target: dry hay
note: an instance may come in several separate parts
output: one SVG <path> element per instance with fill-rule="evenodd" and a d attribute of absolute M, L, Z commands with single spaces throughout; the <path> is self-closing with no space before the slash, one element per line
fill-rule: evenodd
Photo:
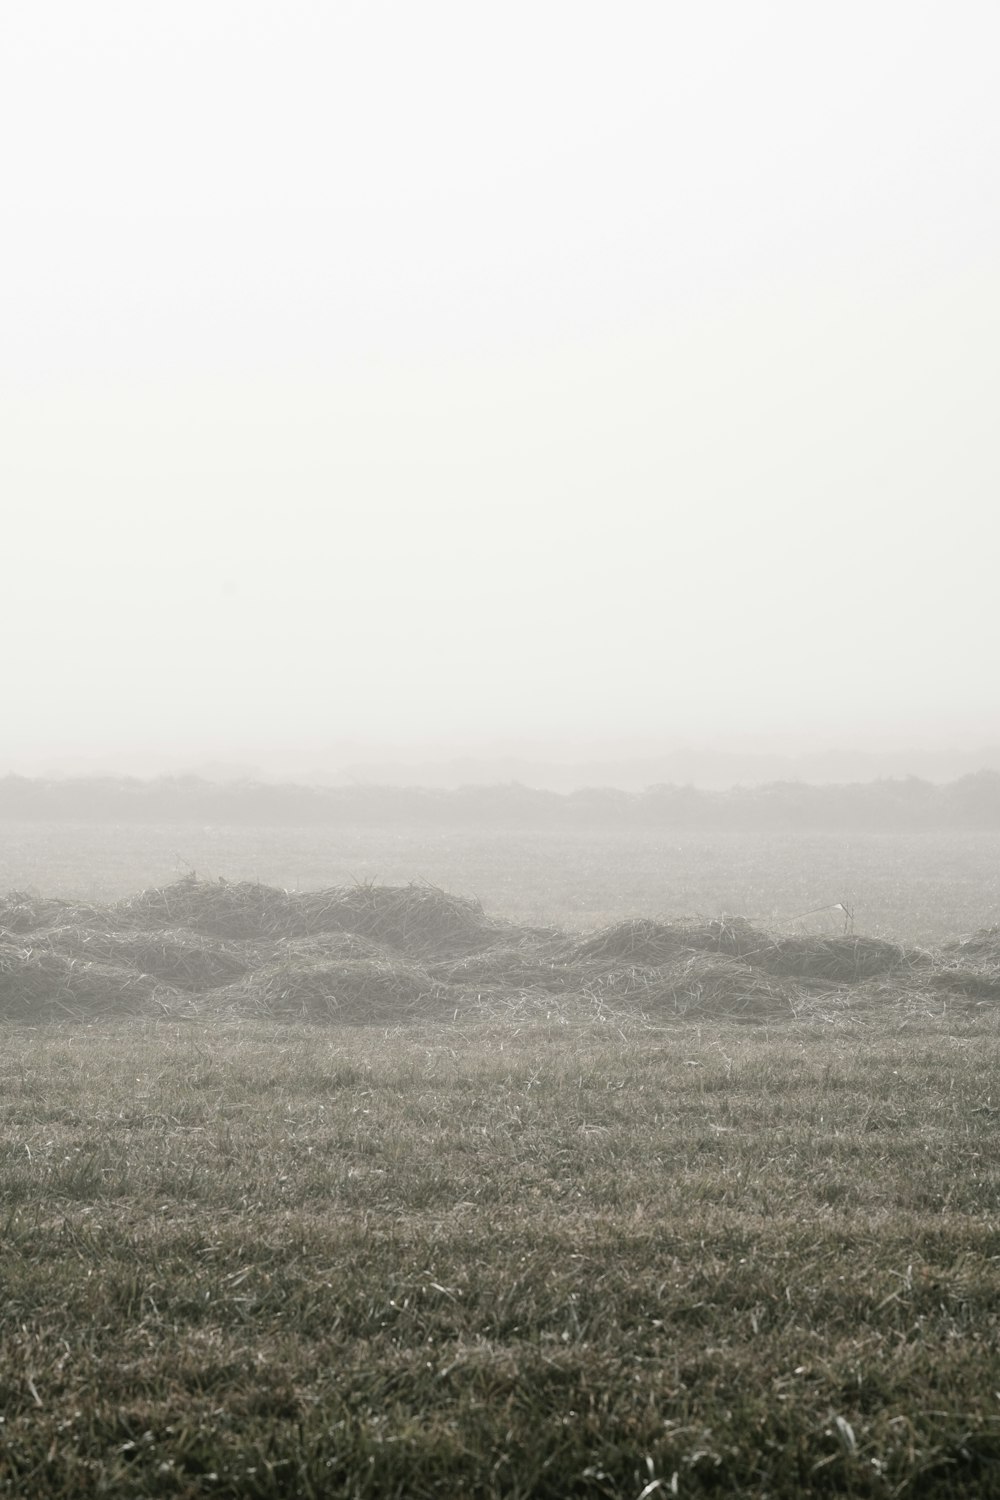
<path fill-rule="evenodd" d="M 442 983 L 469 988 L 516 990 L 541 990 L 549 993 L 582 992 L 587 986 L 590 976 L 586 967 L 562 962 L 531 945 L 524 944 L 516 947 L 501 944 L 461 958 L 436 964 L 431 967 L 432 975 Z"/>
<path fill-rule="evenodd" d="M 87 1019 L 95 1017 L 157 1015 L 183 1011 L 183 1000 L 171 987 L 128 968 L 97 962 L 81 962 L 60 953 L 18 946 L 8 941 L 0 941 L 0 1019 L 35 1022 L 57 1019 Z"/>
<path fill-rule="evenodd" d="M 790 1016 L 793 1012 L 791 994 L 778 980 L 755 973 L 750 963 L 725 955 L 679 946 L 680 936 L 691 929 L 648 922 L 622 923 L 568 950 L 573 962 L 560 961 L 525 944 L 517 948 L 493 948 L 450 965 L 438 965 L 433 973 L 448 984 L 477 985 L 482 993 L 532 995 L 537 1006 L 542 996 L 579 996 L 588 1002 L 611 1007 L 618 1013 L 655 1018 L 698 1015 L 749 1020 Z"/>
<path fill-rule="evenodd" d="M 254 955 L 246 950 L 179 929 L 174 931 L 110 931 L 67 925 L 28 935 L 23 940 L 35 954 L 45 952 L 59 954 L 78 962 L 110 964 L 115 967 L 134 970 L 185 991 L 204 992 L 235 981 L 255 965 Z"/>
<path fill-rule="evenodd" d="M 804 1015 L 811 1005 L 844 1006 L 951 1003 L 933 996 L 942 990 L 980 1004 L 1000 1000 L 1000 930 L 985 929 L 931 957 L 879 939 L 849 936 L 775 936 L 738 917 L 699 922 L 626 921 L 583 937 L 491 920 L 477 901 L 422 884 L 396 886 L 362 885 L 298 894 L 251 882 L 199 881 L 192 877 L 105 908 L 13 893 L 0 903 L 0 1018 L 26 1020 L 123 1014 L 224 1014 L 384 1025 L 515 1011 L 565 1019 L 627 1017 L 653 1025 L 676 1017 L 769 1020 Z"/>
<path fill-rule="evenodd" d="M 658 965 L 673 959 L 679 952 L 706 945 L 693 940 L 700 929 L 692 925 L 677 923 L 664 923 L 649 919 L 634 919 L 623 921 L 598 931 L 582 940 L 571 943 L 567 955 L 572 962 L 600 961 L 606 963 L 622 962 L 639 965 Z"/>
<path fill-rule="evenodd" d="M 486 918 L 479 901 L 449 894 L 425 883 L 391 887 L 364 883 L 349 887 L 296 894 L 254 882 L 202 881 L 190 876 L 165 888 L 145 891 L 111 908 L 114 923 L 132 928 L 177 928 L 232 941 L 274 942 L 346 931 L 417 957 L 444 956 L 471 951 L 494 941 L 504 926 Z"/>
<path fill-rule="evenodd" d="M 792 994 L 780 983 L 760 977 L 746 962 L 721 954 L 711 954 L 696 950 L 676 954 L 670 963 L 655 966 L 643 965 L 610 970 L 593 988 L 595 992 L 637 1009 L 649 1019 L 678 1018 L 703 1018 L 754 1021 L 790 1018 L 795 1014 Z"/>
<path fill-rule="evenodd" d="M 392 960 L 394 956 L 391 949 L 359 934 L 347 931 L 314 934 L 307 937 L 283 939 L 270 945 L 262 954 L 262 961 L 274 963 L 286 962 L 310 964 L 320 961 L 356 960 L 360 959 L 382 961 Z"/>
<path fill-rule="evenodd" d="M 943 952 L 963 960 L 985 960 L 987 964 L 1000 966 L 1000 925 L 995 924 L 977 930 L 965 938 L 945 943 L 942 948 Z"/>
<path fill-rule="evenodd" d="M 301 957 L 264 966 L 240 983 L 218 992 L 215 998 L 220 1007 L 240 1015 L 287 1020 L 324 1021 L 354 1024 L 397 1024 L 441 1012 L 440 989 L 423 969 L 399 960 L 356 959 L 303 961 Z"/>
<path fill-rule="evenodd" d="M 742 959 L 754 968 L 781 977 L 822 980 L 833 983 L 853 983 L 888 974 L 902 968 L 911 968 L 922 961 L 922 956 L 886 940 L 850 934 L 836 935 L 801 935 L 773 937 L 740 918 L 724 918 L 709 923 L 697 932 L 704 940 L 691 945 Z"/>
<path fill-rule="evenodd" d="M 975 999 L 988 1000 L 1000 1000 L 1000 966 L 994 965 L 985 968 L 967 968 L 959 966 L 938 971 L 934 974 L 932 982 L 936 989 L 953 991 Z"/>
<path fill-rule="evenodd" d="M 630 963 L 656 966 L 671 962 L 681 954 L 695 952 L 722 954 L 761 964 L 776 951 L 777 941 L 744 919 L 736 917 L 700 922 L 662 922 L 644 918 L 627 920 L 613 925 L 572 944 L 569 953 L 576 960 L 624 961 Z"/>
<path fill-rule="evenodd" d="M 703 923 L 664 923 L 643 919 L 622 922 L 596 933 L 569 949 L 572 959 L 622 960 L 629 963 L 654 966 L 671 963 L 687 951 L 728 956 L 774 975 L 853 983 L 914 963 L 917 956 L 890 942 L 874 938 L 847 936 L 810 936 L 772 937 L 742 918 L 723 918 Z"/>
<path fill-rule="evenodd" d="M 885 940 L 861 936 L 844 935 L 819 937 L 788 937 L 777 940 L 758 957 L 750 957 L 749 961 L 775 975 L 822 980 L 837 983 L 855 983 L 917 968 L 925 962 L 924 956 Z"/>
<path fill-rule="evenodd" d="M 15 934 L 30 933 L 57 926 L 70 925 L 105 930 L 114 925 L 110 910 L 105 907 L 40 896 L 20 891 L 12 891 L 4 897 L 0 897 L 0 930 Z"/>
<path fill-rule="evenodd" d="M 352 888 L 305 893 L 295 898 L 311 933 L 349 931 L 422 959 L 470 953 L 488 946 L 504 931 L 506 925 L 487 919 L 479 900 L 453 895 L 429 884 L 415 883 L 403 886 L 387 886 L 361 882 Z"/>
<path fill-rule="evenodd" d="M 966 938 L 945 944 L 941 951 L 946 963 L 934 973 L 932 983 L 936 989 L 952 991 L 977 1000 L 1000 1000 L 1000 927 L 993 925 L 978 930 Z"/>
<path fill-rule="evenodd" d="M 164 888 L 146 890 L 111 907 L 114 924 L 134 930 L 184 929 L 199 934 L 231 941 L 266 941 L 307 933 L 298 916 L 294 897 L 284 890 L 254 882 L 202 881 L 191 875 Z"/>

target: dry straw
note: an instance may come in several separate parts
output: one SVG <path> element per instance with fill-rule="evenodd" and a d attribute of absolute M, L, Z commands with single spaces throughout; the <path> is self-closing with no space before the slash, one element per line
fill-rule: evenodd
<path fill-rule="evenodd" d="M 935 984 L 940 989 L 949 989 L 977 999 L 988 1000 L 1000 1000 L 1000 926 L 994 925 L 979 930 L 964 939 L 945 944 L 942 950 L 945 966 L 935 976 Z"/>
<path fill-rule="evenodd" d="M 385 1026 L 509 1014 L 588 1018 L 627 1017 L 652 1025 L 682 1017 L 777 1021 L 801 1016 L 809 1005 L 844 1008 L 853 1002 L 888 1004 L 901 995 L 968 997 L 970 1002 L 1000 1000 L 1000 935 L 989 928 L 932 956 L 877 939 L 853 936 L 774 936 L 739 918 L 697 922 L 625 921 L 584 937 L 490 919 L 478 902 L 422 884 L 391 886 L 368 884 L 297 894 L 252 882 L 200 881 L 192 877 L 105 908 L 13 893 L 0 903 L 0 1018 L 23 1021 L 119 1015 L 223 1015 Z"/>

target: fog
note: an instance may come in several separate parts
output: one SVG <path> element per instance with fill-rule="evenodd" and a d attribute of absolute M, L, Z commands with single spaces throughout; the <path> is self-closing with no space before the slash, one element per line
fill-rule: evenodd
<path fill-rule="evenodd" d="M 5 521 L 3 770 L 85 764 L 163 766 L 221 756 L 260 765 L 324 763 L 347 740 L 377 754 L 549 753 L 564 758 L 695 744 L 788 749 L 976 746 L 1000 739 L 995 691 L 1000 297 L 1000 110 L 995 83 L 1000 14 L 992 4 L 504 4 L 88 3 L 11 0 L 0 23 L 0 114 L 6 141 L 0 471 Z"/>

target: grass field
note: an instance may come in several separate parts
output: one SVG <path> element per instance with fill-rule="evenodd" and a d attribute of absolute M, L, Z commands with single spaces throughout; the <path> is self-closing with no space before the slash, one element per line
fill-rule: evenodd
<path fill-rule="evenodd" d="M 59 995 L 133 1004 L 125 962 L 167 965 L 173 985 L 143 973 L 145 1013 L 3 1024 L 0 1057 L 0 1495 L 47 1497 L 580 1497 L 1000 1496 L 1000 986 L 995 939 L 926 960 L 882 945 L 788 937 L 765 946 L 739 928 L 621 928 L 588 940 L 504 930 L 461 903 L 418 893 L 346 893 L 337 905 L 258 889 L 184 885 L 113 909 L 8 903 L 0 963 L 0 1001 L 13 1005 L 27 976 L 58 975 Z M 578 927 L 629 915 L 750 905 L 710 894 L 757 891 L 770 910 L 826 881 L 830 901 L 848 894 L 835 881 L 845 868 L 867 872 L 883 932 L 931 947 L 905 903 L 937 915 L 940 939 L 989 919 L 988 843 L 934 845 L 701 839 L 676 849 L 597 838 L 422 841 L 415 833 L 331 850 L 270 833 L 201 833 L 199 873 L 266 876 L 306 888 L 357 875 L 491 877 L 508 916 L 550 920 L 579 906 Z M 9 883 L 94 901 L 158 880 L 178 830 L 20 830 L 5 846 Z M 349 1025 L 314 990 L 360 976 L 383 986 L 382 1025 L 359 1024 L 358 993 Z M 285 1021 L 295 983 L 307 983 L 312 1025 Z M 697 900 L 648 900 L 665 874 Z M 263 965 L 244 982 L 195 964 Z M 727 942 L 719 953 L 672 952 L 679 933 L 687 944 Z M 711 1009 L 739 997 L 736 1020 Z"/>
<path fill-rule="evenodd" d="M 192 826 L 0 823 L 0 892 L 14 888 L 85 900 L 114 900 L 147 885 L 165 885 L 192 869 L 206 878 L 255 879 L 297 890 L 373 879 L 390 884 L 425 879 L 449 891 L 478 896 L 491 911 L 516 919 L 586 929 L 631 916 L 741 914 L 762 925 L 787 924 L 800 913 L 846 900 L 855 908 L 857 930 L 919 945 L 935 943 L 996 922 L 1000 916 L 1000 836 L 995 834 L 831 835 L 677 834 L 603 831 L 564 833 L 405 829 L 201 828 Z M 813 931 L 836 927 L 839 916 L 827 913 L 804 924 Z"/>
<path fill-rule="evenodd" d="M 253 1027 L 209 1030 L 150 1025 L 9 1032 L 2 1060 L 3 1285 L 1 1486 L 5 1494 L 307 1496 L 920 1495 L 1000 1495 L 1000 1260 L 996 1025 L 984 1020 L 810 1027 L 768 1033 L 715 1026 L 609 1036 L 594 1028 L 507 1027 L 386 1035 Z"/>

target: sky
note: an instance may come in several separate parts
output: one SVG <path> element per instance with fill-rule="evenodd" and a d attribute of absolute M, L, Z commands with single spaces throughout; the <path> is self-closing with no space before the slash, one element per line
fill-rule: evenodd
<path fill-rule="evenodd" d="M 1000 738 L 997 690 L 1000 412 L 1000 8 L 988 3 L 625 0 L 508 0 L 503 4 L 224 0 L 7 0 L 0 13 L 0 125 L 6 145 L 0 201 L 0 484 L 5 550 L 0 606 L 6 689 L 0 767 L 28 770 L 78 757 L 322 756 L 324 745 L 558 745 L 560 755 L 596 745 L 983 743 Z"/>

